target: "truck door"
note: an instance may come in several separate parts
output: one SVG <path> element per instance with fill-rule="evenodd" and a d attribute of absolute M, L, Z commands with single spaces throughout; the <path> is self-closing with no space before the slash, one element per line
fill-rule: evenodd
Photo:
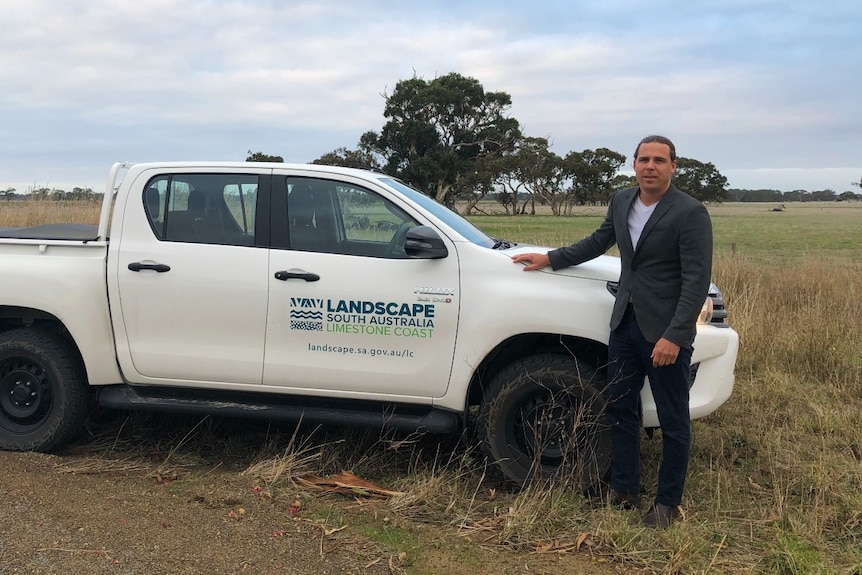
<path fill-rule="evenodd" d="M 268 248 L 255 219 L 259 196 L 265 195 L 270 181 L 267 170 L 246 170 L 241 174 L 210 172 L 142 173 L 131 189 L 143 189 L 144 193 L 128 198 L 124 206 L 122 234 L 111 245 L 115 267 L 109 285 L 120 366 L 129 382 L 186 385 L 190 382 L 237 384 L 261 384 L 267 301 Z"/>
<path fill-rule="evenodd" d="M 267 326 L 264 384 L 301 390 L 328 390 L 379 397 L 439 397 L 445 393 L 451 372 L 459 310 L 459 271 L 455 246 L 450 246 L 449 257 L 433 260 L 408 259 L 403 247 L 405 231 L 421 222 L 384 193 L 347 179 L 301 177 L 274 170 L 272 201 L 272 250 L 269 268 L 270 302 Z"/>

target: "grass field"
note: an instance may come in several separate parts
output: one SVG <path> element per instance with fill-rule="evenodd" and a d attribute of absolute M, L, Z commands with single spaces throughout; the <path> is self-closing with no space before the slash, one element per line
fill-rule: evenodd
<path fill-rule="evenodd" d="M 772 204 L 727 203 L 708 207 L 714 227 L 714 252 L 717 257 L 736 254 L 755 261 L 787 263 L 807 258 L 827 259 L 855 263 L 860 261 L 862 254 L 862 202 L 818 203 L 788 203 L 784 212 L 771 212 Z M 588 235 L 602 222 L 606 211 L 606 207 L 585 207 L 578 209 L 573 217 L 557 218 L 547 215 L 513 217 L 486 215 L 469 217 L 473 222 L 495 237 L 554 247 L 566 245 Z"/>
<path fill-rule="evenodd" d="M 401 519 L 385 536 L 409 542 L 421 539 L 411 524 L 440 525 L 490 544 L 522 552 L 573 553 L 576 547 L 615 562 L 623 572 L 662 573 L 862 574 L 862 328 L 858 319 L 862 289 L 862 203 L 788 204 L 785 212 L 770 212 L 771 205 L 733 204 L 710 206 L 715 236 L 714 279 L 724 293 L 733 326 L 742 338 L 734 394 L 714 415 L 695 421 L 691 464 L 684 503 L 685 520 L 666 531 L 643 530 L 638 513 L 586 508 L 580 495 L 560 487 L 536 486 L 517 492 L 496 491 L 470 453 L 451 445 L 452 454 L 440 452 L 439 444 L 400 442 L 364 436 L 304 445 L 261 445 L 248 472 L 262 478 L 274 497 L 295 497 L 290 477 L 300 472 L 346 469 L 395 487 L 404 493 L 388 500 L 386 512 Z M 477 216 L 470 219 L 493 236 L 526 243 L 561 246 L 583 237 L 600 224 L 605 208 L 589 208 L 568 218 Z M 0 205 L 0 227 L 68 220 L 96 222 L 99 206 L 91 206 L 90 220 L 59 214 L 44 205 L 30 206 L 37 216 L 14 215 Z M 195 441 L 186 439 L 171 448 L 170 456 L 233 448 L 217 429 Z M 661 444 L 657 437 L 643 442 L 645 485 L 654 485 Z M 153 445 L 136 438 L 141 454 Z M 425 573 L 418 561 L 410 573 Z"/>

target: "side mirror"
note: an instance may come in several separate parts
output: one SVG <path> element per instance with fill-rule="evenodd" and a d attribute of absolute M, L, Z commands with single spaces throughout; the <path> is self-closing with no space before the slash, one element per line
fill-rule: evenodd
<path fill-rule="evenodd" d="M 408 231 L 405 238 L 404 249 L 409 257 L 417 259 L 440 259 L 448 256 L 448 249 L 437 231 L 427 226 L 416 226 Z"/>

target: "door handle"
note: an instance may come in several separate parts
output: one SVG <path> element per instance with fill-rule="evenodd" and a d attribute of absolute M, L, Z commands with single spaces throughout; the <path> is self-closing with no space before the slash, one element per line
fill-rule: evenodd
<path fill-rule="evenodd" d="M 162 273 L 170 271 L 170 266 L 163 264 L 153 263 L 133 262 L 128 264 L 128 269 L 132 271 L 137 272 L 144 270 L 150 270 Z"/>
<path fill-rule="evenodd" d="M 279 271 L 274 274 L 275 279 L 286 281 L 290 279 L 301 279 L 307 282 L 314 282 L 319 280 L 320 276 L 314 273 L 290 271 Z"/>

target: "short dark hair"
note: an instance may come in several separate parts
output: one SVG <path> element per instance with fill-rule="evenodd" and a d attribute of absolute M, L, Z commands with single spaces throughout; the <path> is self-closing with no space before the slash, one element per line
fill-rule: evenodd
<path fill-rule="evenodd" d="M 677 159 L 675 147 L 672 141 L 666 137 L 658 135 L 648 135 L 639 142 L 634 154 L 634 159 L 637 159 L 641 144 L 652 143 L 658 143 L 667 145 L 669 148 L 671 161 L 676 162 Z"/>

